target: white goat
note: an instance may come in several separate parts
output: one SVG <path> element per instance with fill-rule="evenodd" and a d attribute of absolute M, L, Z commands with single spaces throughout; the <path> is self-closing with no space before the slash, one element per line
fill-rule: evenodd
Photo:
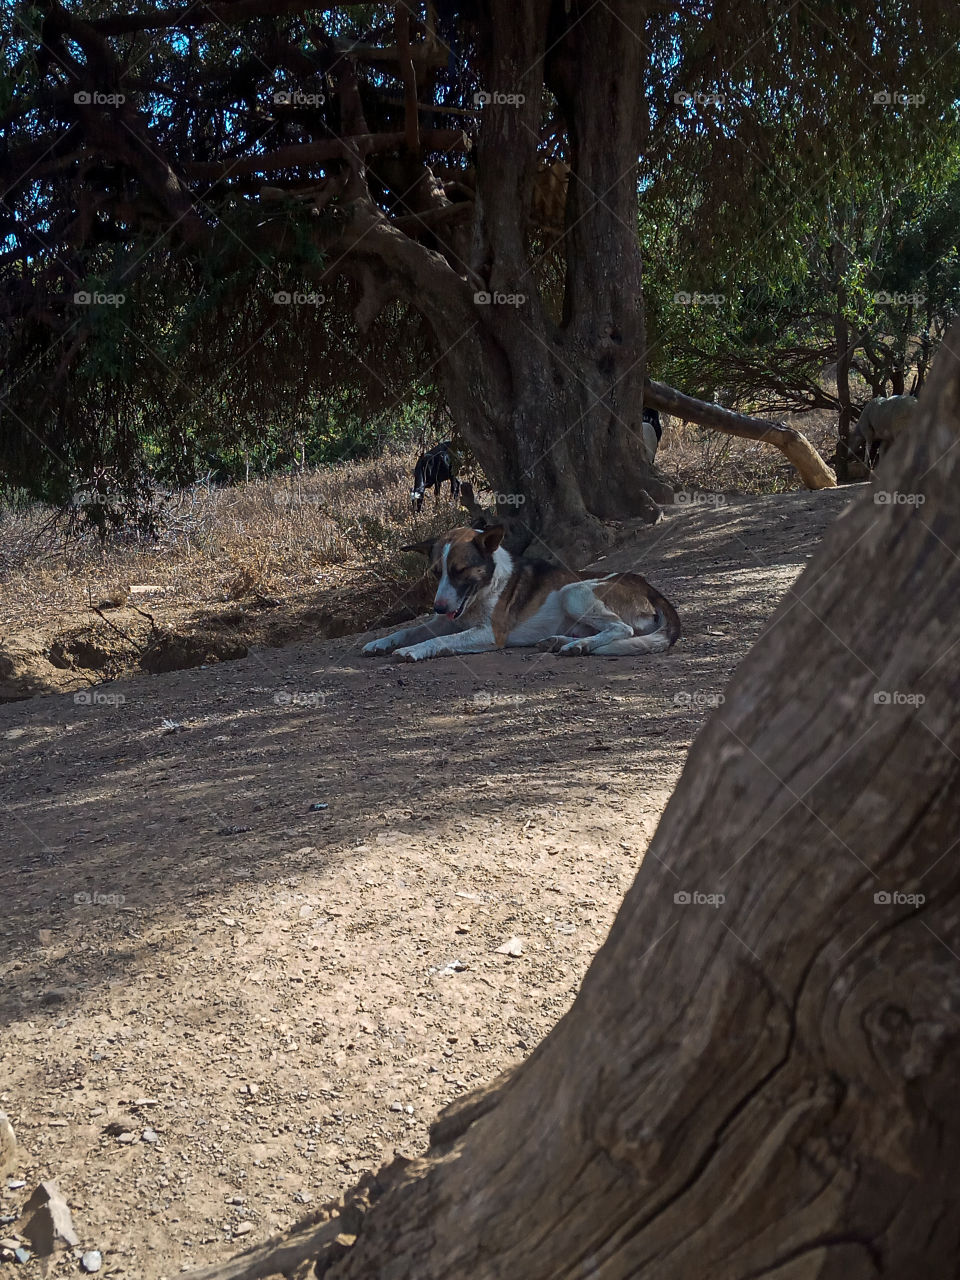
<path fill-rule="evenodd" d="M 898 395 L 889 397 L 877 396 L 864 406 L 850 439 L 850 449 L 859 454 L 859 441 L 863 441 L 864 460 L 871 469 L 875 467 L 879 458 L 900 434 L 917 420 L 919 409 L 918 400 L 911 395 Z"/>

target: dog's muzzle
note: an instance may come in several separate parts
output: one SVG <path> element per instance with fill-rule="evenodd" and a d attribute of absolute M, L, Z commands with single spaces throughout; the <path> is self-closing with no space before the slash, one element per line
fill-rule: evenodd
<path fill-rule="evenodd" d="M 455 620 L 460 617 L 469 602 L 470 597 L 466 597 L 455 609 L 451 609 L 446 602 L 435 602 L 434 611 L 438 614 L 446 617 L 451 620 Z"/>

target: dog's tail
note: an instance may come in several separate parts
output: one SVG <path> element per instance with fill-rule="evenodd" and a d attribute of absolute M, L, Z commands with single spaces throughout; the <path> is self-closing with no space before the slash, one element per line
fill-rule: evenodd
<path fill-rule="evenodd" d="M 680 638 L 682 631 L 678 614 L 672 604 L 644 579 L 645 594 L 655 610 L 654 626 L 649 631 L 612 642 L 595 650 L 597 654 L 611 656 L 624 656 L 664 652 Z"/>
<path fill-rule="evenodd" d="M 613 641 L 592 651 L 595 655 L 604 656 L 626 656 L 664 652 L 670 647 L 672 642 L 668 639 L 665 631 L 657 630 L 652 632 Z"/>
<path fill-rule="evenodd" d="M 647 583 L 647 590 L 648 598 L 656 611 L 657 625 L 651 636 L 662 634 L 666 639 L 665 649 L 671 646 L 683 635 L 679 617 L 673 605 L 659 592 Z"/>

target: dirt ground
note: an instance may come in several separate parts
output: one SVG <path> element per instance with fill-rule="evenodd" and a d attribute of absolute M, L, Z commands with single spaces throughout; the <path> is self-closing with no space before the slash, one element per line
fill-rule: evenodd
<path fill-rule="evenodd" d="M 633 877 L 703 718 L 851 492 L 827 491 L 682 506 L 602 562 L 604 568 L 638 568 L 678 606 L 686 635 L 670 654 L 637 660 L 572 658 L 523 650 L 405 665 L 360 658 L 357 637 L 252 650 L 242 660 L 116 682 L 0 706 L 3 770 L 0 782 L 0 1104 L 14 1124 L 21 1147 L 19 1166 L 0 1185 L 0 1238 L 18 1244 L 23 1202 L 40 1179 L 56 1178 L 70 1205 L 80 1245 L 57 1262 L 53 1274 L 78 1273 L 81 1252 L 101 1250 L 104 1276 L 158 1278 L 223 1258 L 287 1225 L 398 1153 L 415 1155 L 440 1108 L 524 1058 L 566 1010 Z M 33 1259 L 8 1266 L 19 1277 L 43 1274 Z"/>

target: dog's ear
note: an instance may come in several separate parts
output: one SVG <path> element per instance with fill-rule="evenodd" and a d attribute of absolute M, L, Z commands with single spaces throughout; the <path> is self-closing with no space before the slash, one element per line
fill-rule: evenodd
<path fill-rule="evenodd" d="M 401 546 L 400 550 L 404 552 L 416 552 L 425 555 L 428 559 L 432 557 L 433 550 L 435 543 L 435 539 L 429 539 L 418 543 Z"/>
<path fill-rule="evenodd" d="M 492 555 L 501 543 L 506 531 L 504 525 L 497 525 L 479 532 L 476 539 L 485 554 Z"/>

